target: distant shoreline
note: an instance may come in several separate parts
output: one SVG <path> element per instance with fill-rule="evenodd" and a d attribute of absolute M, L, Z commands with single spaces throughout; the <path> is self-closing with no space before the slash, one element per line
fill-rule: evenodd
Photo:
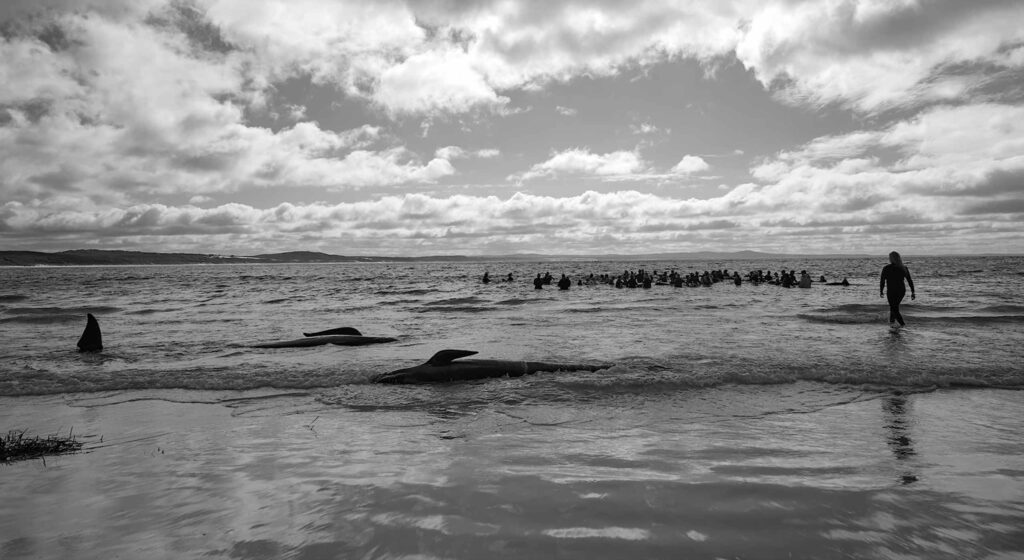
<path fill-rule="evenodd" d="M 314 252 L 291 252 L 244 256 L 211 254 L 169 253 L 109 250 L 71 250 L 53 253 L 30 251 L 0 251 L 0 267 L 24 267 L 168 265 L 211 264 L 290 264 L 444 262 L 566 262 L 609 261 L 722 260 L 809 259 L 850 258 L 884 258 L 884 255 L 853 254 L 775 254 L 752 251 L 724 252 L 664 253 L 634 255 L 609 254 L 605 255 L 563 255 L 519 254 L 490 256 L 436 255 L 417 257 L 383 256 L 348 256 Z M 971 255 L 977 257 L 1015 257 L 1021 255 L 1003 254 Z M 938 255 L 922 255 L 932 257 Z"/>

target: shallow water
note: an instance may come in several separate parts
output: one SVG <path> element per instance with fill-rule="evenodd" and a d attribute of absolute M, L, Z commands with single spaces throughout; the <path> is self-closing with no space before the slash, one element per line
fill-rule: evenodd
<path fill-rule="evenodd" d="M 0 558 L 791 558 L 1024 558 L 1024 391 L 1024 370 L 1017 350 L 1024 330 L 1024 258 L 947 259 L 931 258 L 911 261 L 919 298 L 903 306 L 909 327 L 896 335 L 887 330 L 887 307 L 876 291 L 880 262 L 855 259 L 704 263 L 464 263 L 0 269 L 0 328 L 9 342 L 0 353 L 0 429 L 82 433 L 87 453 L 0 466 Z M 642 266 L 648 270 L 763 269 L 791 268 L 854 283 L 848 288 L 818 284 L 807 290 L 760 285 L 636 289 L 590 286 L 534 291 L 530 280 L 535 273 L 612 274 Z M 442 348 L 477 349 L 486 358 L 613 362 L 612 369 L 424 386 L 387 386 L 368 383 L 372 375 L 422 362 Z M 249 349 L 252 343 L 297 338 L 302 331 L 352 325 L 367 335 L 396 337 L 398 342 L 364 347 Z M 87 312 L 97 315 L 104 334 L 105 352 L 93 355 L 74 351 Z M 485 267 L 497 279 L 512 271 L 518 282 L 479 284 Z"/>
<path fill-rule="evenodd" d="M 1021 558 L 1024 536 L 1023 392 L 986 389 L 891 395 L 835 390 L 810 381 L 784 385 L 703 388 L 672 395 L 621 394 L 596 402 L 510 402 L 482 399 L 483 387 L 457 384 L 434 388 L 432 405 L 398 408 L 339 405 L 327 396 L 158 391 L 71 397 L 4 398 L 0 421 L 20 420 L 38 426 L 63 425 L 91 434 L 87 453 L 1 467 L 0 554 L 5 558 L 534 558 Z M 522 379 L 496 380 L 485 392 L 497 395 Z"/>
<path fill-rule="evenodd" d="M 860 259 L 826 259 L 797 262 L 554 263 L 471 263 L 0 268 L 0 324 L 9 343 L 0 349 L 0 396 L 156 388 L 217 389 L 341 387 L 363 383 L 375 374 L 419 363 L 444 347 L 477 350 L 481 357 L 559 361 L 591 360 L 618 364 L 611 375 L 584 376 L 582 384 L 675 387 L 713 386 L 725 383 L 754 384 L 815 380 L 833 383 L 928 386 L 1024 386 L 1018 343 L 1024 333 L 1024 258 L 922 258 L 908 263 L 917 281 L 919 298 L 903 305 L 909 328 L 895 336 L 886 331 L 887 305 L 877 294 L 879 262 Z M 617 289 L 604 285 L 534 291 L 530 279 L 541 270 L 578 275 L 614 273 L 643 266 L 647 270 L 768 269 L 793 268 L 836 281 L 847 276 L 852 287 L 815 285 L 810 289 L 784 289 L 774 285 L 718 284 L 710 288 Z M 376 346 L 254 350 L 249 344 L 300 337 L 302 332 L 339 326 L 357 327 L 366 335 L 397 337 L 399 342 Z M 78 355 L 74 344 L 83 329 L 87 311 L 99 318 L 106 350 L 102 355 Z M 482 285 L 478 280 L 485 268 L 498 278 L 512 271 L 517 282 Z"/>

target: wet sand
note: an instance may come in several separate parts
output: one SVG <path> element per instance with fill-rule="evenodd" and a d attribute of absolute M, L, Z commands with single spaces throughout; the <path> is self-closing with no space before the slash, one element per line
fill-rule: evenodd
<path fill-rule="evenodd" d="M 716 403 L 750 398 L 741 388 L 722 387 L 694 393 L 690 404 L 595 410 L 571 404 L 492 403 L 468 410 L 454 406 L 395 410 L 332 405 L 330 393 L 156 391 L 0 399 L 0 427 L 44 434 L 72 429 L 86 441 L 86 453 L 0 465 L 0 557 L 7 559 L 48 558 L 705 558 L 1024 558 L 1024 391 L 951 390 L 905 395 L 882 394 L 790 413 L 715 416 Z M 770 401 L 807 388 L 798 385 L 757 388 Z"/>

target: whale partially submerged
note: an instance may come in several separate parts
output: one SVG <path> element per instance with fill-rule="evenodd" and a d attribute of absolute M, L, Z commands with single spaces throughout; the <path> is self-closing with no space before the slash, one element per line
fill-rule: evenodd
<path fill-rule="evenodd" d="M 356 329 L 351 327 L 341 327 L 310 333 L 302 333 L 306 337 L 312 337 L 332 335 L 350 335 L 361 336 L 361 332 Z"/>
<path fill-rule="evenodd" d="M 102 334 L 96 319 L 91 313 L 87 315 L 87 324 L 77 344 L 79 352 L 97 352 L 102 351 Z"/>
<path fill-rule="evenodd" d="M 304 338 L 257 344 L 251 347 L 256 348 L 288 348 L 320 346 L 329 344 L 345 346 L 358 346 L 382 343 L 393 342 L 398 339 L 387 337 L 381 337 L 363 336 L 357 329 L 349 327 L 343 327 L 314 333 L 304 333 Z"/>
<path fill-rule="evenodd" d="M 587 364 L 556 363 L 484 359 L 459 360 L 461 358 L 477 354 L 477 351 L 446 349 L 438 352 L 424 364 L 379 375 L 371 380 L 376 383 L 402 384 L 448 382 L 503 377 L 517 377 L 536 373 L 542 371 L 554 372 L 559 371 L 595 371 L 612 367 L 612 364 L 599 363 Z"/>

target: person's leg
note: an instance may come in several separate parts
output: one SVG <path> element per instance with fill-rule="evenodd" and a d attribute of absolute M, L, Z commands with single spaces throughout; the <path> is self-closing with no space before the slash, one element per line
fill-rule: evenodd
<path fill-rule="evenodd" d="M 888 294 L 888 300 L 890 308 L 890 312 L 889 323 L 898 322 L 901 327 L 906 325 L 899 309 L 899 305 L 905 296 L 905 292 L 895 292 L 890 291 Z"/>

